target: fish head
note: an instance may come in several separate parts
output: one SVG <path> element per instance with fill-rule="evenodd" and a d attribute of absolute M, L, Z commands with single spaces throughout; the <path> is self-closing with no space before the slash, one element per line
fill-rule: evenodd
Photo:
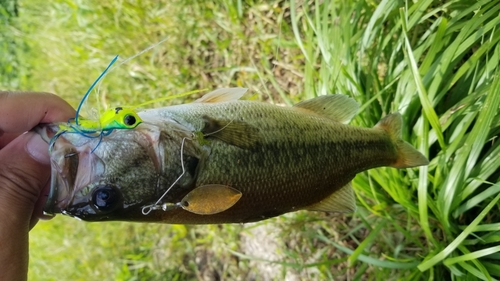
<path fill-rule="evenodd" d="M 45 214 L 55 214 L 60 213 L 87 221 L 128 220 L 131 216 L 131 212 L 140 213 L 144 205 L 155 201 L 158 197 L 159 141 L 159 130 L 143 124 L 132 130 L 114 130 L 104 136 L 98 135 L 89 136 L 79 132 L 72 131 L 60 132 L 60 126 L 55 124 L 45 126 L 39 131 L 43 138 L 50 143 L 51 173 L 51 186 L 44 210 Z"/>

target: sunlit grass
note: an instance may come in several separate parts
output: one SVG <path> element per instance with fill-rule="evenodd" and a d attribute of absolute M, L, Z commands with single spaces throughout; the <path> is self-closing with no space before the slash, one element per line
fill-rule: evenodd
<path fill-rule="evenodd" d="M 2 62 L 1 88 L 56 92 L 76 106 L 88 87 L 117 53 L 124 59 L 165 38 L 166 42 L 115 70 L 103 80 L 101 89 L 109 104 L 135 104 L 167 95 L 205 88 L 240 86 L 251 88 L 249 98 L 278 103 L 290 104 L 322 94 L 340 93 L 352 96 L 362 105 L 353 125 L 373 127 L 383 115 L 396 111 L 402 112 L 404 120 L 403 137 L 431 159 L 429 167 L 400 170 L 388 168 L 375 169 L 358 175 L 353 182 L 358 198 L 358 212 L 348 216 L 302 212 L 277 218 L 255 225 L 193 226 L 117 223 L 85 223 L 59 216 L 50 222 L 40 223 L 31 233 L 30 279 L 36 280 L 185 280 L 215 278 L 244 280 L 250 277 L 263 278 L 255 269 L 256 264 L 273 264 L 282 269 L 273 276 L 278 281 L 291 272 L 306 279 L 437 280 L 492 280 L 500 278 L 499 254 L 500 132 L 499 23 L 500 1 L 401 2 L 327 1 L 277 1 L 267 4 L 228 0 L 215 3 L 194 1 L 159 3 L 155 1 L 30 1 L 20 1 L 19 17 L 4 21 L 0 27 Z M 246 253 L 241 241 L 253 228 L 269 224 L 278 227 L 280 260 L 271 260 Z M 98 99 L 95 95 L 87 107 L 94 107 Z"/>

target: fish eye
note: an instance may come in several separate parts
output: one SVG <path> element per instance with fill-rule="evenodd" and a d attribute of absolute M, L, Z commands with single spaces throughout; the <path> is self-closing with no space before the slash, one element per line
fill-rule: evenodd
<path fill-rule="evenodd" d="M 93 192 L 92 197 L 92 202 L 95 208 L 100 211 L 112 211 L 121 201 L 121 195 L 119 190 L 115 186 L 111 185 L 101 185 L 96 188 Z"/>
<path fill-rule="evenodd" d="M 124 121 L 123 119 L 125 125 L 130 126 L 134 125 L 135 124 L 137 120 L 136 119 L 133 115 L 128 114 L 124 117 Z"/>

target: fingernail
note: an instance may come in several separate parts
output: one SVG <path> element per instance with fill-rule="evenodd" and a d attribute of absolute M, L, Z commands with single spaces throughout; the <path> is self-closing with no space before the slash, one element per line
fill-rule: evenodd
<path fill-rule="evenodd" d="M 34 133 L 30 132 L 26 134 L 31 134 L 32 136 L 31 137 L 26 144 L 26 150 L 31 157 L 38 162 L 44 164 L 49 164 L 50 162 L 50 158 L 48 152 L 48 144 L 44 141 L 42 139 L 39 134 Z"/>

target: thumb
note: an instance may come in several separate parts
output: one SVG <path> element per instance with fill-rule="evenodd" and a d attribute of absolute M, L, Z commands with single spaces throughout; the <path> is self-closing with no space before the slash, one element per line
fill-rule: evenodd
<path fill-rule="evenodd" d="M 39 135 L 33 132 L 28 132 L 21 135 L 12 141 L 0 150 L 0 204 L 1 208 L 6 208 L 6 213 L 16 214 L 16 216 L 24 215 L 30 218 L 33 213 L 34 206 L 40 196 L 41 192 L 48 182 L 50 177 L 50 159 L 48 153 L 48 145 L 43 141 Z"/>

